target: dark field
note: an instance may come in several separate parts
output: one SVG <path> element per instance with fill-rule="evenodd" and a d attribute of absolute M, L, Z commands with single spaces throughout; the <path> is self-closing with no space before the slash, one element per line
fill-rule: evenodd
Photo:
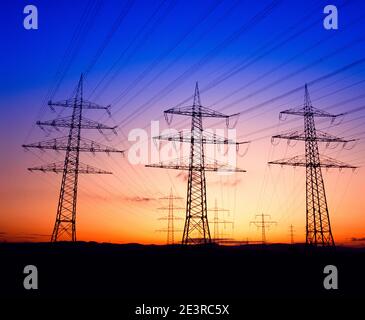
<path fill-rule="evenodd" d="M 339 247 L 335 249 L 322 248 L 314 249 L 299 245 L 292 246 L 282 245 L 225 247 L 221 246 L 197 247 L 124 245 L 85 243 L 59 243 L 55 244 L 43 243 L 11 244 L 4 243 L 0 245 L 1 277 L 0 296 L 4 297 L 39 298 L 73 297 L 108 298 L 119 298 L 139 301 L 160 300 L 212 299 L 216 301 L 233 299 L 258 298 L 262 297 L 271 298 L 365 298 L 365 249 Z M 39 290 L 24 290 L 23 285 L 23 268 L 30 264 L 38 267 Z M 323 268 L 330 264 L 338 267 L 338 290 L 325 290 L 323 286 Z"/>

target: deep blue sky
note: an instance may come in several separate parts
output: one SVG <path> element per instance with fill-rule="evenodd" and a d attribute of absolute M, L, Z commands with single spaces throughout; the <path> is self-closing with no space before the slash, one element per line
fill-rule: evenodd
<path fill-rule="evenodd" d="M 1 51 L 1 94 L 38 89 L 46 91 L 52 85 L 52 81 L 77 25 L 89 1 L 32 1 L 39 9 L 39 31 L 27 31 L 22 26 L 23 15 L 22 10 L 29 1 L 8 1 L 2 5 L 1 16 L 1 30 L 3 47 Z M 147 67 L 156 58 L 171 46 L 214 6 L 215 1 L 165 1 L 156 17 L 159 22 L 149 35 L 146 41 L 137 40 L 135 44 L 139 46 L 130 59 L 124 57 L 119 64 L 124 65 L 115 82 L 105 93 L 116 96 L 118 91 Z M 199 60 L 267 5 L 270 1 L 236 1 L 237 4 L 229 14 L 221 17 L 230 6 L 234 5 L 235 1 L 222 1 L 219 5 L 198 28 L 192 31 L 187 38 L 154 69 L 151 76 L 167 63 L 185 53 L 159 81 L 155 81 L 152 87 L 156 90 L 163 87 L 169 81 Z M 218 67 L 226 67 L 248 56 L 273 35 L 284 31 L 295 23 L 305 24 L 323 16 L 321 9 L 328 1 L 282 1 L 270 15 L 246 31 L 235 41 L 212 57 L 206 68 L 202 68 L 185 80 L 189 88 L 193 80 L 199 79 L 203 84 L 211 79 L 206 77 Z M 263 70 L 275 64 L 283 61 L 309 44 L 333 32 L 339 33 L 336 37 L 311 52 L 296 59 L 292 65 L 303 65 L 341 45 L 341 44 L 364 33 L 364 20 L 348 30 L 340 30 L 364 12 L 365 5 L 363 1 L 351 1 L 349 5 L 339 9 L 339 17 L 340 29 L 336 31 L 327 31 L 319 24 L 288 44 L 266 56 L 257 63 L 249 71 Z M 62 84 L 60 93 L 61 97 L 67 90 L 67 86 L 74 84 L 79 74 L 86 69 L 126 1 L 103 1 L 96 16 L 88 21 L 90 25 L 78 43 L 79 47 Z M 158 1 L 135 1 L 131 10 L 116 32 L 90 74 L 90 88 L 93 88 L 130 42 L 152 13 L 162 3 Z M 361 53 L 363 47 L 358 46 L 317 67 L 317 70 L 325 71 Z M 169 3 L 173 4 L 170 12 L 164 17 Z M 302 17 L 314 11 L 313 15 L 304 21 Z M 233 78 L 235 85 L 242 77 L 238 77 Z M 334 1 L 330 3 L 340 5 L 343 1 Z M 194 44 L 186 53 L 185 49 Z M 198 36 L 205 32 L 203 37 Z"/>
<path fill-rule="evenodd" d="M 17 119 L 23 126 L 14 136 L 26 138 L 35 119 L 52 116 L 44 104 L 49 98 L 62 99 L 70 96 L 81 73 L 92 67 L 86 78 L 85 89 L 86 96 L 104 104 L 112 103 L 115 113 L 115 122 L 123 124 L 125 130 L 138 126 L 148 125 L 149 121 L 160 117 L 162 111 L 183 101 L 192 94 L 195 81 L 199 81 L 203 92 L 202 99 L 208 105 L 231 112 L 243 111 L 274 97 L 329 73 L 364 56 L 364 45 L 365 13 L 365 1 L 330 1 L 339 8 L 339 30 L 325 30 L 322 25 L 324 15 L 322 11 L 328 1 L 278 1 L 272 12 L 255 22 L 254 18 L 273 1 L 130 1 L 132 7 L 108 39 L 112 27 L 128 1 L 33 1 L 39 12 L 39 30 L 29 30 L 23 28 L 23 7 L 30 2 L 17 0 L 3 3 L 1 13 L 1 35 L 2 49 L 0 53 L 1 77 L 0 89 L 1 107 L 5 123 L 11 124 Z M 339 75 L 349 77 L 338 85 L 362 79 L 362 64 Z M 263 127 L 287 100 L 277 100 L 277 108 L 271 112 L 264 105 L 262 121 Z M 336 99 L 350 97 L 359 91 L 359 87 L 352 87 L 337 94 Z M 229 77 L 224 76 L 230 71 L 251 61 L 249 66 Z M 223 76 L 224 80 L 206 92 L 206 87 Z M 250 111 L 249 116 L 259 116 L 254 109 Z M 281 41 L 296 32 L 300 33 L 285 41 Z M 71 40 L 77 31 L 76 42 Z M 14 137 L 7 129 L 4 133 Z M 81 18 L 88 12 L 87 19 Z"/>

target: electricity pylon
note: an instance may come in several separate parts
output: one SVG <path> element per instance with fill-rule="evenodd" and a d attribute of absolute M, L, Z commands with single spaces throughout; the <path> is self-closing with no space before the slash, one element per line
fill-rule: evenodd
<path fill-rule="evenodd" d="M 27 168 L 31 171 L 36 171 L 62 173 L 62 179 L 55 223 L 51 238 L 51 242 L 66 240 L 76 241 L 76 223 L 78 180 L 79 173 L 90 174 L 111 174 L 111 172 L 98 169 L 80 162 L 79 159 L 80 152 L 104 152 L 108 154 L 112 152 L 119 153 L 124 152 L 81 137 L 81 130 L 86 129 L 111 130 L 115 131 L 115 127 L 110 127 L 83 117 L 83 109 L 101 109 L 105 110 L 109 113 L 110 106 L 104 107 L 85 100 L 83 97 L 83 76 L 81 75 L 74 98 L 62 101 L 56 102 L 49 101 L 48 105 L 53 109 L 53 107 L 60 107 L 72 109 L 72 115 L 70 116 L 42 122 L 38 120 L 37 124 L 42 127 L 46 126 L 70 128 L 68 136 L 53 139 L 36 143 L 23 145 L 24 148 L 28 148 L 47 149 L 60 151 L 66 151 L 64 162 L 58 162 L 42 166 Z"/>
<path fill-rule="evenodd" d="M 270 161 L 269 164 L 274 164 L 295 166 L 301 166 L 306 168 L 306 243 L 311 245 L 334 246 L 335 244 L 331 228 L 324 183 L 321 168 L 340 168 L 338 169 L 348 168 L 355 169 L 355 167 L 326 156 L 321 156 L 319 153 L 318 142 L 335 143 L 341 143 L 345 144 L 356 139 L 349 140 L 343 139 L 315 129 L 315 117 L 330 118 L 333 120 L 341 114 L 334 115 L 313 107 L 309 95 L 307 85 L 305 85 L 304 107 L 286 110 L 281 112 L 280 115 L 286 114 L 304 116 L 304 132 L 300 133 L 296 131 L 289 133 L 276 135 L 272 137 L 274 139 L 279 138 L 284 139 L 305 141 L 305 156 L 296 156 L 292 158 L 274 161 Z"/>
<path fill-rule="evenodd" d="M 250 224 L 254 224 L 257 228 L 261 228 L 262 236 L 262 244 L 266 244 L 266 229 L 269 229 L 271 225 L 276 225 L 277 223 L 276 221 L 266 220 L 265 221 L 265 217 L 267 217 L 271 220 L 271 216 L 270 215 L 260 214 L 262 215 L 257 215 L 256 214 L 255 219 L 259 217 L 260 217 L 260 220 L 251 221 Z"/>
<path fill-rule="evenodd" d="M 290 242 L 293 246 L 294 242 L 294 229 L 293 225 L 290 225 L 289 229 L 290 233 Z"/>
<path fill-rule="evenodd" d="M 214 242 L 219 243 L 220 240 L 219 224 L 224 224 L 224 227 L 228 224 L 232 225 L 232 229 L 233 227 L 233 221 L 220 220 L 219 217 L 219 212 L 229 212 L 229 210 L 227 209 L 219 208 L 217 202 L 216 198 L 215 200 L 215 204 L 214 208 L 209 209 L 208 211 L 214 212 L 213 223 L 214 228 L 213 235 Z"/>
<path fill-rule="evenodd" d="M 167 230 L 158 230 L 161 231 L 166 231 L 167 233 L 167 244 L 173 244 L 175 243 L 174 236 L 175 231 L 176 231 L 174 227 L 174 220 L 181 220 L 183 219 L 174 215 L 175 210 L 181 210 L 185 209 L 182 207 L 178 207 L 174 206 L 174 200 L 180 200 L 184 198 L 180 197 L 173 196 L 173 192 L 171 187 L 170 191 L 170 195 L 166 197 L 162 197 L 158 199 L 165 200 L 169 200 L 168 207 L 161 207 L 157 209 L 162 210 L 166 210 L 168 211 L 168 215 L 164 217 L 160 217 L 159 220 L 166 220 L 168 221 L 168 225 Z"/>
<path fill-rule="evenodd" d="M 206 132 L 204 132 L 202 119 L 205 117 L 214 118 L 224 118 L 228 127 L 229 119 L 232 115 L 228 115 L 212 110 L 201 105 L 198 83 L 196 83 L 194 97 L 192 106 L 172 108 L 164 111 L 165 117 L 168 123 L 168 114 L 182 115 L 191 117 L 191 130 L 188 132 L 179 132 L 178 134 L 166 135 L 161 135 L 153 138 L 161 140 L 183 142 L 190 143 L 190 154 L 189 159 L 177 159 L 168 163 L 161 163 L 145 165 L 149 167 L 185 170 L 189 170 L 187 189 L 186 216 L 182 244 L 206 244 L 211 242 L 211 238 L 208 221 L 207 212 L 206 183 L 205 171 L 245 172 L 245 170 L 239 169 L 225 164 L 221 164 L 214 160 L 208 163 L 204 153 L 204 144 L 229 144 L 236 145 L 236 149 L 240 144 L 248 142 L 238 142 Z"/>

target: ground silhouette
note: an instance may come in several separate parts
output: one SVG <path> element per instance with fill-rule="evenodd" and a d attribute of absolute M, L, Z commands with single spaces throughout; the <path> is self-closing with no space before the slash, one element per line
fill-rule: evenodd
<path fill-rule="evenodd" d="M 267 297 L 278 298 L 355 298 L 364 297 L 365 279 L 365 248 L 350 248 L 346 247 L 328 248 L 312 248 L 301 245 L 276 245 L 208 246 L 165 246 L 130 244 L 123 245 L 80 242 L 76 243 L 0 243 L 0 296 L 18 298 L 56 298 L 60 297 L 75 298 L 83 297 L 102 298 L 119 298 L 140 301 L 175 299 L 180 302 L 188 299 L 206 299 L 223 300 Z M 25 290 L 23 286 L 23 270 L 26 265 L 34 265 L 38 267 L 39 290 Z M 325 290 L 323 286 L 324 275 L 323 270 L 326 265 L 335 265 L 338 269 L 338 290 Z"/>

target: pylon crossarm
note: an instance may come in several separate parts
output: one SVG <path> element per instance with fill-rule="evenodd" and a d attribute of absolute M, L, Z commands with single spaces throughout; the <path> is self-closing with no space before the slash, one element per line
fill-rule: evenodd
<path fill-rule="evenodd" d="M 164 111 L 165 114 L 174 114 L 188 116 L 196 116 L 198 115 L 202 117 L 226 118 L 227 118 L 238 115 L 239 114 L 227 115 L 222 113 L 202 106 L 185 106 L 183 107 L 172 108 Z"/>
<path fill-rule="evenodd" d="M 28 168 L 28 170 L 32 172 L 35 171 L 50 172 L 59 173 L 63 173 L 65 169 L 64 166 L 64 162 L 55 162 L 57 163 L 46 164 L 48 165 L 39 166 Z M 99 169 L 89 165 L 81 163 L 79 163 L 78 168 L 79 169 L 70 169 L 66 171 L 69 172 L 75 172 L 85 174 L 112 174 L 111 172 Z"/>
<path fill-rule="evenodd" d="M 273 161 L 268 162 L 269 165 L 274 164 L 278 165 L 299 166 L 304 167 L 308 166 L 317 167 L 329 168 L 350 169 L 356 169 L 357 167 L 348 164 L 326 156 L 321 155 L 319 163 L 311 164 L 313 165 L 307 163 L 306 160 L 305 156 L 296 156 L 288 159 L 284 159 Z"/>
<path fill-rule="evenodd" d="M 325 111 L 316 108 L 312 106 L 311 107 L 309 112 L 306 108 L 306 107 L 295 108 L 286 110 L 280 112 L 279 117 L 281 117 L 286 114 L 289 115 L 307 116 L 322 117 L 334 118 L 344 115 L 342 114 L 331 114 Z"/>
<path fill-rule="evenodd" d="M 72 116 L 67 116 L 69 117 L 65 117 L 46 121 L 37 121 L 36 124 L 41 127 L 44 126 L 62 127 L 69 128 L 73 125 L 72 120 Z M 82 118 L 80 125 L 81 130 L 82 129 L 88 129 L 109 130 L 113 130 L 115 133 L 116 126 L 108 126 L 99 122 L 85 118 Z"/>
<path fill-rule="evenodd" d="M 173 196 L 167 196 L 165 197 L 161 197 L 158 199 L 163 200 L 169 200 L 171 199 L 176 200 L 180 200 L 184 199 L 183 197 Z"/>
<path fill-rule="evenodd" d="M 356 139 L 346 139 L 341 137 L 337 137 L 328 133 L 317 130 L 316 135 L 315 137 L 307 137 L 305 136 L 305 132 L 292 131 L 292 132 L 280 134 L 272 136 L 272 139 L 287 139 L 291 140 L 308 141 L 314 141 L 325 142 L 332 143 L 330 142 L 339 143 L 346 143 L 356 141 Z"/>
<path fill-rule="evenodd" d="M 238 146 L 238 145 L 250 143 L 246 141 L 244 142 L 237 142 L 231 139 L 228 139 L 224 137 L 222 137 L 213 133 L 207 132 L 203 132 L 201 136 L 201 137 L 198 138 L 194 136 L 191 132 L 192 131 L 182 131 L 175 134 L 171 134 L 161 135 L 154 137 L 154 139 L 163 140 L 169 141 L 184 142 L 190 143 L 193 137 L 195 142 L 198 142 L 206 144 L 229 144 Z"/>
<path fill-rule="evenodd" d="M 35 143 L 22 145 L 25 149 L 32 148 L 43 149 L 47 149 L 61 151 L 68 151 L 66 150 L 74 151 L 77 149 L 82 152 L 89 152 L 93 153 L 97 152 L 114 153 L 119 153 L 124 154 L 125 151 L 116 149 L 85 138 L 80 138 L 80 147 L 74 146 L 68 146 L 68 136 L 63 137 L 55 138 Z"/>
<path fill-rule="evenodd" d="M 162 168 L 168 169 L 187 170 L 200 171 L 205 170 L 203 171 L 220 172 L 246 172 L 246 170 L 245 170 L 231 166 L 227 164 L 217 163 L 219 162 L 213 163 L 207 163 L 203 166 L 196 166 L 182 163 L 179 158 L 177 160 L 169 162 L 161 162 L 154 164 L 149 164 L 145 167 Z"/>
<path fill-rule="evenodd" d="M 81 100 L 76 100 L 74 98 L 70 99 L 57 101 L 50 101 L 49 100 L 48 105 L 51 109 L 55 109 L 53 107 L 75 108 L 80 108 L 80 106 Z M 111 105 L 103 106 L 86 100 L 82 100 L 82 109 L 95 109 L 106 110 L 109 115 L 110 111 Z M 76 102 L 76 107 L 75 104 L 75 100 Z"/>
<path fill-rule="evenodd" d="M 331 158 L 327 156 L 321 155 L 320 158 L 321 167 L 328 168 L 350 169 L 351 169 L 355 170 L 357 167 L 341 161 Z"/>

